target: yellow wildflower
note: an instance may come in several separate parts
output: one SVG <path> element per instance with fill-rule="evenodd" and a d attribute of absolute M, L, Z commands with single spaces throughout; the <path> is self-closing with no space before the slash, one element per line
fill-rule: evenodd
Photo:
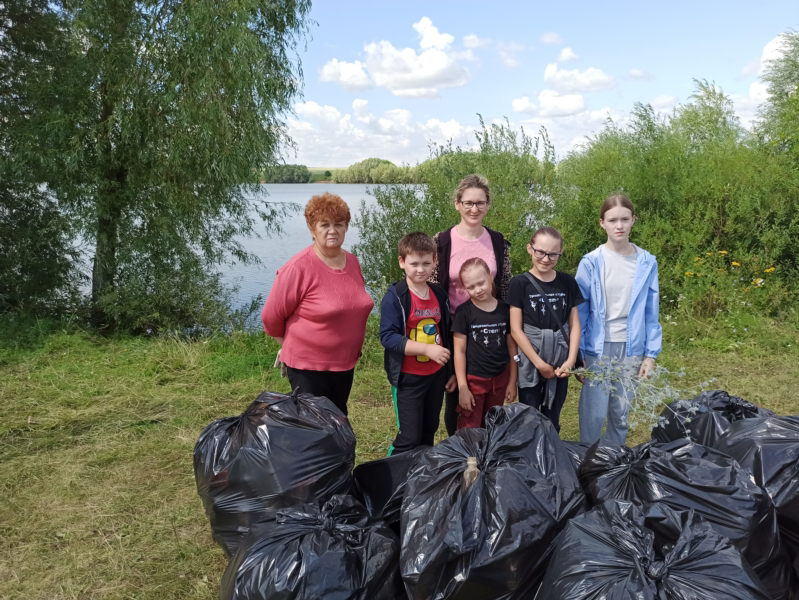
<path fill-rule="evenodd" d="M 699 258 L 698 256 L 694 258 L 695 263 L 696 262 L 700 261 L 700 256 Z"/>
<path fill-rule="evenodd" d="M 776 268 L 775 267 L 772 267 L 765 269 L 764 273 L 771 273 L 775 272 Z"/>
<path fill-rule="evenodd" d="M 712 256 L 713 253 L 712 252 L 708 252 L 707 251 L 706 256 Z"/>
<path fill-rule="evenodd" d="M 757 286 L 761 286 L 764 284 L 764 280 L 762 278 L 758 278 L 752 281 L 752 285 Z"/>
<path fill-rule="evenodd" d="M 685 273 L 685 275 L 691 277 L 689 276 L 694 276 L 695 274 L 696 273 L 692 272 L 689 271 Z"/>
<path fill-rule="evenodd" d="M 730 264 L 735 267 L 739 267 L 742 265 L 738 262 L 734 261 Z"/>
<path fill-rule="evenodd" d="M 722 255 L 727 255 L 728 253 L 728 251 L 724 250 L 719 251 L 719 254 Z"/>

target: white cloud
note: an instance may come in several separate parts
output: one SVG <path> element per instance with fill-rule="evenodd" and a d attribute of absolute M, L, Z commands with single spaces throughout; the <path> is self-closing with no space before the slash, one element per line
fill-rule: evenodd
<path fill-rule="evenodd" d="M 512 101 L 512 108 L 514 112 L 521 113 L 525 113 L 541 117 L 552 118 L 556 118 L 568 116 L 580 113 L 585 110 L 585 103 L 581 94 L 568 94 L 562 95 L 553 90 L 543 90 L 538 97 L 539 105 L 534 104 L 527 95 Z"/>
<path fill-rule="evenodd" d="M 646 80 L 651 79 L 652 76 L 640 69 L 633 68 L 629 70 L 629 75 L 632 79 L 637 80 Z"/>
<path fill-rule="evenodd" d="M 523 96 L 522 98 L 514 99 L 512 101 L 512 108 L 514 112 L 521 113 L 537 114 L 538 108 L 535 104 L 531 102 L 528 96 Z"/>
<path fill-rule="evenodd" d="M 654 98 L 653 98 L 650 104 L 656 112 L 670 112 L 675 107 L 677 103 L 677 99 L 675 96 L 667 95 L 660 95 Z"/>
<path fill-rule="evenodd" d="M 547 65 L 544 74 L 544 81 L 557 91 L 566 93 L 575 92 L 583 92 L 600 90 L 614 88 L 616 83 L 615 78 L 606 74 L 599 69 L 591 67 L 584 71 L 574 70 L 558 70 L 557 63 L 551 63 Z"/>
<path fill-rule="evenodd" d="M 327 124 L 338 123 L 342 117 L 341 113 L 335 107 L 327 105 L 320 105 L 313 101 L 309 101 L 295 105 L 295 110 L 298 114 L 311 120 Z"/>
<path fill-rule="evenodd" d="M 557 61 L 561 63 L 570 61 L 571 60 L 575 60 L 579 58 L 577 54 L 572 51 L 571 47 L 564 47 L 561 51 L 558 56 Z"/>
<path fill-rule="evenodd" d="M 357 121 L 368 124 L 374 121 L 374 117 L 368 108 L 368 101 L 364 99 L 355 99 L 352 104 L 353 112 Z"/>
<path fill-rule="evenodd" d="M 490 45 L 491 40 L 487 38 L 481 38 L 475 34 L 469 34 L 463 37 L 463 44 L 465 48 L 470 49 L 475 49 Z"/>
<path fill-rule="evenodd" d="M 437 119 L 429 119 L 424 126 L 425 131 L 431 134 L 432 139 L 446 141 L 459 138 L 464 133 L 465 129 L 461 124 L 452 119 L 446 122 L 443 122 Z"/>
<path fill-rule="evenodd" d="M 539 96 L 539 101 L 541 109 L 540 115 L 544 117 L 560 117 L 574 115 L 579 113 L 585 110 L 585 103 L 581 94 L 568 94 L 562 95 L 553 90 L 543 90 Z"/>
<path fill-rule="evenodd" d="M 433 118 L 422 123 L 416 121 L 410 111 L 403 109 L 388 110 L 377 116 L 373 115 L 366 100 L 358 99 L 352 102 L 352 114 L 344 114 L 334 107 L 322 105 L 312 101 L 296 104 L 295 111 L 300 118 L 288 120 L 289 134 L 297 145 L 297 156 L 291 159 L 310 166 L 320 165 L 344 167 L 371 156 L 386 158 L 397 164 L 406 163 L 414 164 L 428 157 L 428 142 L 444 143 L 451 139 L 458 145 L 467 145 L 474 142 L 474 126 L 453 120 L 445 121 Z"/>
<path fill-rule="evenodd" d="M 525 48 L 523 45 L 512 42 L 510 43 L 498 43 L 497 47 L 500 59 L 503 65 L 508 68 L 512 68 L 518 66 L 520 63 L 516 55 Z"/>
<path fill-rule="evenodd" d="M 602 130 L 609 117 L 618 125 L 624 127 L 629 121 L 629 113 L 617 112 L 607 107 L 599 110 L 585 110 L 576 114 L 558 117 L 546 116 L 540 114 L 531 116 L 518 124 L 524 126 L 526 131 L 536 131 L 541 125 L 545 127 L 559 157 L 563 157 L 569 152 L 579 148 L 580 144 L 584 144 L 589 138 Z"/>
<path fill-rule="evenodd" d="M 460 63 L 464 60 L 473 60 L 471 50 L 456 52 L 450 47 L 455 37 L 438 31 L 429 18 L 425 17 L 413 25 L 420 38 L 420 51 L 410 48 L 397 48 L 385 40 L 364 45 L 365 60 L 348 63 L 334 59 L 327 63 L 320 73 L 320 80 L 338 83 L 347 89 L 361 90 L 374 85 L 388 89 L 396 96 L 416 98 L 433 97 L 439 95 L 439 88 L 463 86 L 470 78 L 468 70 Z"/>
<path fill-rule="evenodd" d="M 420 39 L 420 48 L 425 49 L 435 48 L 443 50 L 448 48 L 454 40 L 453 36 L 449 34 L 442 34 L 433 24 L 431 20 L 427 17 L 423 17 L 420 21 L 412 25 L 419 35 Z"/>
<path fill-rule="evenodd" d="M 758 81 L 750 84 L 748 96 L 744 96 L 733 94 L 731 96 L 735 109 L 736 113 L 744 126 L 751 127 L 757 116 L 758 110 L 761 104 L 769 98 L 767 84 Z"/>
<path fill-rule="evenodd" d="M 320 80 L 326 82 L 333 82 L 339 84 L 346 89 L 354 91 L 367 89 L 373 86 L 373 82 L 364 70 L 364 66 L 361 62 L 356 60 L 354 63 L 341 62 L 334 58 L 323 66 L 319 74 Z"/>
<path fill-rule="evenodd" d="M 785 50 L 784 48 L 785 38 L 783 33 L 768 42 L 763 48 L 760 59 L 752 61 L 742 69 L 741 76 L 762 75 L 767 61 L 776 59 L 782 56 Z"/>
<path fill-rule="evenodd" d="M 542 43 L 547 44 L 561 44 L 562 40 L 560 36 L 556 33 L 552 32 L 548 32 L 541 35 L 539 39 Z"/>

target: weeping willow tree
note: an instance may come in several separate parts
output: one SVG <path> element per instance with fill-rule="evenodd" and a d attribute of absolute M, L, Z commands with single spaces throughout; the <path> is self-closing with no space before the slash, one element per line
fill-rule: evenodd
<path fill-rule="evenodd" d="M 7 145 L 1 150 L 5 163 L 15 161 L 15 172 L 26 174 L 56 197 L 59 209 L 93 250 L 91 273 L 92 321 L 99 327 L 123 326 L 135 328 L 196 322 L 217 302 L 223 290 L 215 267 L 230 257 L 243 261 L 252 259 L 234 239 L 255 232 L 259 215 L 269 228 L 279 225 L 279 211 L 258 197 L 256 173 L 278 162 L 281 146 L 288 143 L 283 118 L 301 91 L 302 72 L 296 49 L 305 39 L 310 25 L 308 0 L 191 0 L 56 0 L 4 0 L 2 16 L 5 84 L 0 97 Z"/>

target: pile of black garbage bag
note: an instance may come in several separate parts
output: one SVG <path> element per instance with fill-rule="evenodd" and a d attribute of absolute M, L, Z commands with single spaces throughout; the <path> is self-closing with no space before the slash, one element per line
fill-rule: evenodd
<path fill-rule="evenodd" d="M 351 474 L 355 460 L 355 437 L 348 420 L 327 398 L 319 398 L 304 394 L 287 395 L 263 392 L 241 416 L 218 419 L 204 429 L 194 449 L 194 471 L 198 491 L 210 521 L 213 538 L 230 557 L 235 552 L 252 524 L 270 509 L 289 507 L 295 504 L 329 500 L 334 494 L 348 494 L 352 485 Z"/>
<path fill-rule="evenodd" d="M 720 390 L 703 392 L 695 398 L 688 400 L 678 400 L 665 407 L 661 414 L 657 424 L 652 431 L 652 439 L 665 443 L 684 438 L 706 446 L 711 446 L 730 428 L 731 424 L 746 419 L 777 416 L 773 412 Z"/>
<path fill-rule="evenodd" d="M 219 419 L 203 430 L 194 451 L 195 478 L 215 538 L 230 559 L 220 590 L 221 600 L 398 599 L 424 600 L 613 599 L 692 600 L 726 598 L 734 600 L 799 600 L 799 418 L 777 417 L 720 391 L 695 399 L 709 417 L 698 424 L 686 407 L 682 433 L 666 444 L 656 438 L 635 448 L 562 442 L 549 421 L 534 409 L 518 404 L 490 409 L 484 429 L 464 429 L 437 445 L 361 464 L 355 468 L 355 438 L 348 420 L 328 399 L 299 394 L 286 395 L 264 392 L 241 416 Z"/>

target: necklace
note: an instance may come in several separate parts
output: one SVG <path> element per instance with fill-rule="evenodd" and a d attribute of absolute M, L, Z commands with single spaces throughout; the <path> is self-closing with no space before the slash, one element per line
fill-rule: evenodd
<path fill-rule="evenodd" d="M 428 300 L 430 296 L 430 290 L 429 285 L 426 289 L 426 293 L 423 295 L 418 292 L 414 289 L 409 286 L 409 289 L 419 298 L 423 300 Z"/>

